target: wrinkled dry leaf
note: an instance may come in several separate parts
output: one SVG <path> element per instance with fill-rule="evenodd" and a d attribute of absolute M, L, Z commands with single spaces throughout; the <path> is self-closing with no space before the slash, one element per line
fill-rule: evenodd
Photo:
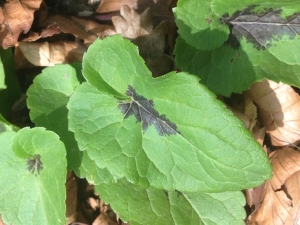
<path fill-rule="evenodd" d="M 102 39 L 107 36 L 115 35 L 115 31 L 113 27 L 108 25 L 102 25 L 93 21 L 89 20 L 80 19 L 75 17 L 72 17 L 68 18 L 57 15 L 55 16 L 50 17 L 41 25 L 46 27 L 50 25 L 54 26 L 55 24 L 63 33 L 67 33 L 71 34 L 80 39 L 84 42 L 85 46 L 88 47 L 98 37 Z"/>
<path fill-rule="evenodd" d="M 140 15 L 133 9 L 126 5 L 125 5 L 121 7 L 120 12 L 121 16 L 114 16 L 112 17 L 112 21 L 115 27 L 117 33 L 121 34 L 125 38 L 134 39 L 140 36 L 144 35 L 148 35 L 153 30 L 152 19 L 150 8 L 147 9 Z"/>
<path fill-rule="evenodd" d="M 77 219 L 77 190 L 78 192 L 77 183 L 73 172 L 68 171 L 70 172 L 67 173 L 66 190 L 67 195 L 66 200 L 66 219 L 67 223 L 65 224 L 69 224 L 73 222 Z"/>
<path fill-rule="evenodd" d="M 116 11 L 120 10 L 123 5 L 127 5 L 131 8 L 134 9 L 140 14 L 150 7 L 152 9 L 153 15 L 152 14 L 153 18 L 154 25 L 158 25 L 161 21 L 166 20 L 170 20 L 174 21 L 173 16 L 172 8 L 176 6 L 177 0 L 102 0 L 97 10 L 97 13 L 107 13 Z"/>
<path fill-rule="evenodd" d="M 138 6 L 137 1 L 138 0 L 102 0 L 98 7 L 97 12 L 100 13 L 104 13 L 116 11 L 120 10 L 120 8 L 124 5 L 128 5 L 130 8 L 137 9 Z"/>
<path fill-rule="evenodd" d="M 271 142 L 273 146 L 284 146 L 290 144 L 295 144 L 299 141 L 300 137 L 300 109 L 299 111 L 300 103 L 300 98 L 298 94 L 289 86 L 281 83 L 278 84 L 272 81 L 264 80 L 264 81 L 256 83 L 252 85 L 248 93 L 253 100 L 257 105 L 261 120 L 261 121 L 266 128 L 266 132 L 270 134 Z"/>
<path fill-rule="evenodd" d="M 41 38 L 51 37 L 52 36 L 60 33 L 60 31 L 59 27 L 55 24 L 54 25 L 50 25 L 45 29 L 44 29 L 40 32 L 39 33 L 37 32 L 30 31 L 28 35 L 28 37 L 22 39 L 21 41 L 24 42 L 32 42 L 37 40 Z"/>
<path fill-rule="evenodd" d="M 299 219 L 299 210 L 300 200 L 299 196 L 300 192 L 299 188 L 300 182 L 300 152 L 288 147 L 285 147 L 272 153 L 270 159 L 273 169 L 273 178 L 265 183 L 261 204 L 258 208 L 256 204 L 256 211 L 249 216 L 249 224 L 265 224 L 267 225 L 296 224 Z"/>
<path fill-rule="evenodd" d="M 157 26 L 153 31 L 153 27 L 151 17 L 151 11 L 148 9 L 140 15 L 135 12 L 135 10 L 131 9 L 126 5 L 123 5 L 120 10 L 121 16 L 116 16 L 112 17 L 113 23 L 117 32 L 117 33 L 121 33 L 124 38 L 129 38 L 135 44 L 139 47 L 139 52 L 145 61 L 146 64 L 152 73 L 155 77 L 169 72 L 173 69 L 174 65 L 173 59 L 169 55 L 164 54 L 165 44 L 165 37 L 168 31 L 168 23 L 164 21 Z"/>
<path fill-rule="evenodd" d="M 35 10 L 39 9 L 42 0 L 7 0 L 1 5 L 0 10 L 0 44 L 3 48 L 7 48 L 15 45 L 20 34 L 23 33 L 27 33 L 31 27 L 33 21 L 34 15 L 33 15 Z"/>
<path fill-rule="evenodd" d="M 82 48 L 77 44 L 73 42 L 58 42 L 54 43 L 42 42 L 35 42 L 29 43 L 19 43 L 19 47 L 25 57 L 28 61 L 34 65 L 39 66 L 52 66 L 56 64 L 70 63 L 82 60 L 83 53 L 85 52 L 85 48 Z"/>

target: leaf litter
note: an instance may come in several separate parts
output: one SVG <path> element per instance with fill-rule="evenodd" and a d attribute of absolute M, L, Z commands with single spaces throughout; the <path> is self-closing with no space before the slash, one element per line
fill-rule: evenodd
<path fill-rule="evenodd" d="M 80 60 L 87 47 L 98 37 L 102 38 L 118 33 L 127 38 L 139 46 L 141 54 L 155 76 L 159 76 L 174 68 L 174 61 L 166 49 L 171 48 L 167 44 L 172 43 L 172 39 L 166 42 L 166 36 L 170 37 L 170 22 L 162 21 L 161 17 L 166 20 L 170 20 L 170 6 L 175 3 L 168 1 L 144 1 L 142 6 L 136 0 L 102 1 L 97 10 L 98 14 L 93 18 L 64 17 L 59 15 L 39 17 L 38 29 L 30 30 L 33 20 L 33 12 L 39 9 L 41 1 L 31 1 L 23 0 L 16 3 L 9 2 L 1 6 L 0 18 L 2 22 L 1 29 L 4 33 L 0 38 L 0 44 L 5 48 L 16 45 L 16 57 L 24 58 L 18 63 L 28 60 L 26 64 L 21 65 L 17 63 L 15 67 L 20 68 L 36 66 L 49 66 L 59 63 L 69 63 Z M 247 198 L 249 207 L 252 207 L 252 212 L 248 218 L 248 223 L 269 224 L 297 224 L 300 220 L 298 214 L 300 205 L 299 196 L 299 166 L 300 158 L 297 145 L 299 140 L 299 96 L 287 85 L 279 84 L 269 81 L 263 81 L 252 86 L 248 94 L 258 108 L 258 117 L 242 112 L 240 117 L 245 119 L 245 124 L 263 144 L 265 130 L 270 137 L 271 147 L 292 146 L 276 150 L 270 153 L 274 177 L 262 186 L 251 191 Z M 242 11 L 237 12 L 231 17 L 222 16 L 222 22 L 230 25 L 234 42 L 244 37 L 258 49 L 268 48 L 274 41 L 282 39 L 286 34 L 290 39 L 299 34 L 299 16 L 296 14 L 288 18 L 282 18 L 279 10 L 266 10 L 257 14 L 252 11 L 253 7 L 249 7 Z M 92 186 L 85 184 L 88 189 L 81 192 L 91 194 L 77 200 L 76 195 L 80 190 L 80 182 L 69 172 L 67 180 L 67 216 L 69 224 L 123 224 L 117 217 L 93 190 Z M 33 161 L 29 161 L 30 169 L 43 169 L 38 158 Z M 104 12 L 108 14 L 111 25 L 100 18 L 107 18 Z M 134 114 L 138 120 L 143 120 L 141 116 Z M 154 22 L 152 21 L 153 9 L 155 9 Z M 21 2 L 26 10 L 20 8 Z M 77 211 L 78 204 L 82 210 Z M 120 10 L 120 14 L 112 13 Z M 19 37 L 20 42 L 16 43 Z M 134 99 L 133 103 L 138 101 Z"/>

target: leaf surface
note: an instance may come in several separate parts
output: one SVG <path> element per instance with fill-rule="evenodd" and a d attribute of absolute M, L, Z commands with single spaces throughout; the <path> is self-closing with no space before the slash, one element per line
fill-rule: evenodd
<path fill-rule="evenodd" d="M 27 105 L 30 110 L 30 117 L 36 126 L 44 127 L 57 133 L 65 144 L 66 145 L 68 162 L 68 169 L 72 170 L 80 165 L 81 153 L 79 152 L 77 144 L 74 138 L 74 134 L 72 132 L 68 131 L 67 110 L 66 106 L 68 101 L 74 90 L 79 84 L 80 74 L 81 64 L 74 64 L 72 65 L 58 65 L 44 69 L 41 74 L 34 79 L 34 82 L 27 91 Z"/>
<path fill-rule="evenodd" d="M 201 82 L 208 86 L 211 90 L 218 94 L 229 96 L 232 92 L 239 93 L 244 90 L 248 89 L 253 82 L 267 78 L 277 82 L 281 81 L 298 87 L 300 78 L 299 76 L 300 62 L 297 56 L 300 49 L 300 41 L 299 37 L 300 25 L 300 21 L 298 13 L 300 9 L 298 4 L 292 1 L 279 2 L 275 1 L 270 2 L 256 1 L 255 6 L 248 0 L 240 2 L 226 2 L 219 0 L 208 1 L 206 8 L 209 12 L 204 12 L 194 15 L 195 9 L 202 8 L 202 3 L 192 0 L 188 1 L 179 1 L 175 12 L 183 12 L 176 14 L 176 22 L 179 27 L 179 31 L 184 30 L 184 34 L 180 34 L 184 41 L 178 40 L 175 48 L 176 62 L 181 69 L 197 75 L 201 78 Z M 196 28 L 191 24 L 206 21 L 219 24 L 215 30 L 211 30 L 204 26 L 199 26 Z M 203 37 L 210 36 L 210 39 L 204 42 L 198 41 L 197 33 Z M 227 38 L 219 39 L 225 35 Z"/>
<path fill-rule="evenodd" d="M 176 191 L 170 192 L 153 188 L 149 188 L 145 189 L 139 186 L 130 183 L 124 179 L 121 179 L 116 184 L 100 185 L 94 187 L 100 194 L 102 199 L 111 205 L 116 212 L 121 216 L 122 220 L 126 221 L 130 220 L 130 224 L 134 225 L 151 224 L 161 225 L 170 224 L 178 225 L 185 224 L 201 224 L 205 225 L 232 224 L 244 224 L 243 220 L 246 216 L 243 208 L 245 201 L 243 194 L 239 191 L 235 192 L 211 193 L 183 193 Z"/>
<path fill-rule="evenodd" d="M 65 147 L 56 134 L 43 128 L 24 128 L 16 133 L 12 132 L 5 132 L 0 134 L 0 141 L 1 145 L 0 150 L 0 183 L 1 187 L 0 192 L 0 209 L 3 221 L 7 224 L 65 224 L 65 201 L 66 195 L 65 190 L 66 168 Z"/>
<path fill-rule="evenodd" d="M 300 62 L 297 56 L 297 52 L 300 45 L 300 40 L 295 40 L 293 44 L 282 41 L 273 46 L 273 45 L 267 50 L 258 50 L 254 48 L 252 43 L 248 43 L 244 38 L 240 42 L 240 47 L 235 49 L 226 44 L 218 48 L 211 51 L 202 51 L 192 47 L 179 37 L 176 42 L 176 46 L 174 51 L 176 56 L 176 64 L 184 71 L 188 71 L 200 77 L 202 83 L 215 93 L 225 96 L 230 96 L 231 93 L 240 93 L 243 91 L 248 89 L 255 81 L 259 81 L 265 78 L 270 79 L 277 82 L 281 81 L 288 84 L 292 84 L 295 86 L 299 86 L 300 79 L 299 75 L 300 67 Z M 289 49 L 289 54 L 282 54 L 281 49 Z"/>
<path fill-rule="evenodd" d="M 186 191 L 207 191 L 238 190 L 260 184 L 265 179 L 269 179 L 271 170 L 268 160 L 259 146 L 241 124 L 210 91 L 198 83 L 198 78 L 182 73 L 170 73 L 164 76 L 154 79 L 145 66 L 134 45 L 118 36 L 114 36 L 103 40 L 98 40 L 90 47 L 83 60 L 83 73 L 88 82 L 79 86 L 71 97 L 68 104 L 69 114 L 69 127 L 74 133 L 80 149 L 88 152 L 89 157 L 101 168 L 107 168 L 117 179 L 124 176 L 129 181 L 147 187 L 149 184 L 160 189 Z M 106 55 L 112 56 L 109 60 Z"/>
<path fill-rule="evenodd" d="M 212 0 L 198 1 L 189 1 L 178 1 L 177 7 L 173 9 L 176 19 L 176 23 L 178 27 L 178 31 L 179 35 L 187 41 L 190 45 L 202 50 L 211 50 L 220 46 L 226 41 L 229 34 L 229 28 L 220 23 L 219 17 L 215 15 L 211 8 Z"/>

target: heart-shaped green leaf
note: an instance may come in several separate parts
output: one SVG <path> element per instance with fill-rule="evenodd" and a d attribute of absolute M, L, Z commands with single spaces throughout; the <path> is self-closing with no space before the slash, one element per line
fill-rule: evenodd
<path fill-rule="evenodd" d="M 158 78 L 153 78 L 139 55 L 134 45 L 118 36 L 114 36 L 102 40 L 98 40 L 90 47 L 83 60 L 83 73 L 88 82 L 79 86 L 71 97 L 68 104 L 69 114 L 69 127 L 74 133 L 80 149 L 87 151 L 90 158 L 101 168 L 106 168 L 117 178 L 125 176 L 128 181 L 147 187 L 149 184 L 157 188 L 167 190 L 211 192 L 215 191 L 238 190 L 259 185 L 266 179 L 271 178 L 271 168 L 267 158 L 258 143 L 253 140 L 251 135 L 223 104 L 217 100 L 214 94 L 201 84 L 196 77 L 185 73 L 171 73 Z"/>
<path fill-rule="evenodd" d="M 68 130 L 67 111 L 66 105 L 75 88 L 80 84 L 79 80 L 82 80 L 81 69 L 81 64 L 76 63 L 71 65 L 57 65 L 53 67 L 49 67 L 43 70 L 42 73 L 35 77 L 34 82 L 27 91 L 27 105 L 30 110 L 30 117 L 36 126 L 44 127 L 57 133 L 65 144 L 67 150 L 68 170 L 73 170 L 79 166 L 80 166 L 82 154 L 78 149 L 77 143 L 74 138 L 74 134 Z"/>
<path fill-rule="evenodd" d="M 6 224 L 65 224 L 65 201 L 66 195 L 65 190 L 66 168 L 66 151 L 64 146 L 56 134 L 43 128 L 24 128 L 16 133 L 12 132 L 4 132 L 0 134 L 0 141 L 1 145 L 0 150 L 0 187 L 0 210 L 3 219 Z"/>

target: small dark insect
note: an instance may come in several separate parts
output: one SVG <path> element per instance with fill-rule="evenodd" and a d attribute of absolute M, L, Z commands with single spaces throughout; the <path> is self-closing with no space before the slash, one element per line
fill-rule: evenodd
<path fill-rule="evenodd" d="M 38 154 L 35 155 L 31 158 L 27 159 L 27 165 L 28 165 L 27 169 L 32 173 L 36 172 L 36 175 L 40 173 L 40 172 L 43 168 L 43 164 L 40 159 L 42 157 Z"/>
<path fill-rule="evenodd" d="M 233 63 L 234 62 L 234 58 L 231 58 L 230 62 Z"/>

